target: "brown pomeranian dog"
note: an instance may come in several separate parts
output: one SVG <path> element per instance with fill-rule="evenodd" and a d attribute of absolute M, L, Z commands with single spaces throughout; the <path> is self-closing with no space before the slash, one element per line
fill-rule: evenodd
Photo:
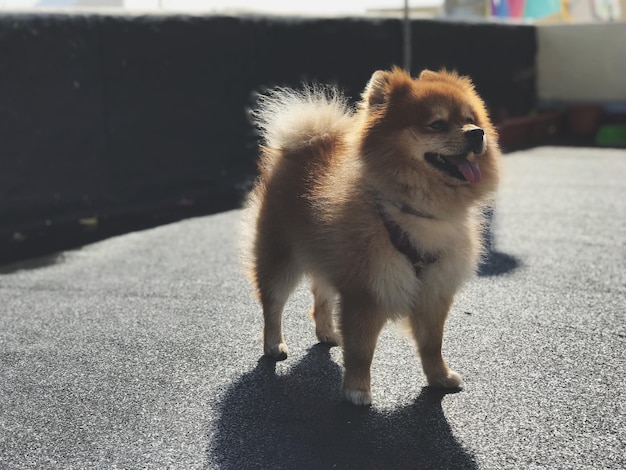
<path fill-rule="evenodd" d="M 407 319 L 415 339 L 428 385 L 458 390 L 464 386 L 460 375 L 450 369 L 442 356 L 442 338 L 446 319 L 457 290 L 474 272 L 481 254 L 483 207 L 492 200 L 498 181 L 499 152 L 496 132 L 470 79 L 452 72 L 424 70 L 416 80 L 400 69 L 374 72 L 362 95 L 362 100 L 354 111 L 334 88 L 308 87 L 303 90 L 277 89 L 261 97 L 253 116 L 263 136 L 258 180 L 247 202 L 247 228 L 250 239 L 245 260 L 264 312 L 264 353 L 279 361 L 287 358 L 288 350 L 282 331 L 282 314 L 287 298 L 303 276 L 309 277 L 314 298 L 313 316 L 318 341 L 343 345 L 344 367 L 343 393 L 346 400 L 357 405 L 371 404 L 370 369 L 379 332 L 389 320 Z"/>

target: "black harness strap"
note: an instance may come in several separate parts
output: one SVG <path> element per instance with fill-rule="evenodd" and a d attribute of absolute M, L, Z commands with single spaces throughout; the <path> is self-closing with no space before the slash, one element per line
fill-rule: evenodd
<path fill-rule="evenodd" d="M 414 269 L 416 276 L 419 277 L 423 269 L 427 266 L 437 261 L 439 254 L 426 252 L 419 249 L 412 244 L 404 230 L 396 222 L 389 218 L 381 206 L 378 209 L 385 227 L 388 233 L 390 241 L 398 251 L 407 257 Z"/>

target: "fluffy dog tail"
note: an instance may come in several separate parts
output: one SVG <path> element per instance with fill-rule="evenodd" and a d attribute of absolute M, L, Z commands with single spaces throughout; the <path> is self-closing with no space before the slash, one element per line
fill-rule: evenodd
<path fill-rule="evenodd" d="M 277 88 L 258 96 L 257 108 L 251 112 L 251 116 L 258 129 L 265 147 L 285 152 L 296 151 L 320 142 L 344 137 L 352 121 L 353 112 L 344 96 L 334 87 L 306 86 L 301 90 L 296 90 L 285 88 Z"/>
<path fill-rule="evenodd" d="M 267 187 L 268 176 L 284 158 L 297 160 L 301 157 L 310 163 L 329 154 L 328 150 L 343 142 L 352 124 L 354 112 L 350 107 L 345 97 L 335 88 L 313 85 L 297 90 L 285 88 L 277 88 L 258 96 L 257 105 L 250 113 L 250 117 L 258 129 L 262 141 L 259 162 L 260 174 L 253 189 L 248 195 L 243 214 L 240 241 L 240 259 L 245 272 L 256 287 L 257 226 L 262 203 Z"/>

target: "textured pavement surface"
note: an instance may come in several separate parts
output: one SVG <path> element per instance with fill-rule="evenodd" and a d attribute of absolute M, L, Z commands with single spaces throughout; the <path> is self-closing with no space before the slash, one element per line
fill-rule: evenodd
<path fill-rule="evenodd" d="M 287 306 L 285 330 L 292 355 L 278 365 L 261 358 L 261 314 L 236 261 L 240 211 L 198 218 L 106 240 L 83 248 L 16 265 L 0 267 L 0 468 L 400 469 L 626 468 L 626 154 L 625 150 L 545 147 L 505 155 L 505 175 L 494 218 L 494 252 L 480 275 L 458 295 L 446 331 L 444 350 L 450 364 L 465 377 L 466 390 L 449 395 L 425 387 L 412 342 L 392 326 L 383 331 L 373 364 L 373 406 L 362 410 L 340 402 L 341 350 L 316 344 L 313 325 L 307 315 L 311 297 L 303 285 Z"/>

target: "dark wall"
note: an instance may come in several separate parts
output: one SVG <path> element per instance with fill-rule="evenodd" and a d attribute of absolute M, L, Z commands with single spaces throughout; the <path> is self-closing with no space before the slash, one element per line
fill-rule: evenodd
<path fill-rule="evenodd" d="M 44 238 L 56 228 L 78 228 L 81 218 L 97 219 L 96 226 L 125 217 L 137 220 L 167 212 L 174 219 L 194 211 L 215 210 L 236 205 L 241 196 L 241 185 L 253 175 L 256 141 L 244 110 L 253 103 L 252 92 L 274 85 L 298 86 L 303 80 L 335 83 L 356 100 L 373 70 L 402 63 L 402 23 L 394 19 L 297 19 L 260 17 L 53 15 L 5 15 L 0 17 L 0 248 L 11 251 L 26 239 Z M 534 75 L 535 33 L 531 26 L 413 21 L 413 71 L 444 66 L 472 76 L 480 92 L 491 108 L 507 108 L 511 114 L 527 112 L 534 104 Z"/>

